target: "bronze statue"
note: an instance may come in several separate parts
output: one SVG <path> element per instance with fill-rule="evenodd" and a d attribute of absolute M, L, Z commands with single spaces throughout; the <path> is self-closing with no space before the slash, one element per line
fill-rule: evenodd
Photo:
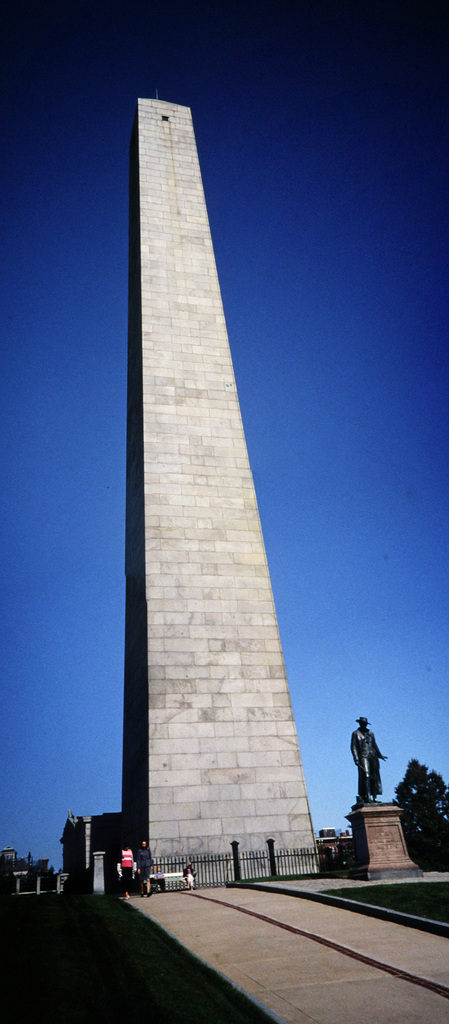
<path fill-rule="evenodd" d="M 382 787 L 379 766 L 379 758 L 383 760 L 387 759 L 380 751 L 377 745 L 374 734 L 368 727 L 368 718 L 361 717 L 356 720 L 359 724 L 359 728 L 352 733 L 351 742 L 351 750 L 355 763 L 358 768 L 358 788 L 357 803 L 377 802 L 377 797 L 382 794 Z"/>

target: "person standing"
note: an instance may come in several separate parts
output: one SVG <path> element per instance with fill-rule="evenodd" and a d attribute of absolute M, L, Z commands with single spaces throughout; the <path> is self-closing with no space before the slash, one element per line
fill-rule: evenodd
<path fill-rule="evenodd" d="M 186 881 L 188 890 L 193 892 L 194 886 L 194 879 L 196 874 L 193 870 L 191 863 L 189 862 L 182 872 Z"/>
<path fill-rule="evenodd" d="M 142 840 L 137 855 L 137 874 L 139 875 L 141 892 L 142 898 L 145 894 L 144 889 L 146 889 L 146 896 L 151 897 L 151 881 L 150 877 L 153 864 L 151 853 L 146 840 Z"/>
<path fill-rule="evenodd" d="M 122 850 L 121 861 L 121 887 L 126 899 L 129 899 L 129 895 L 132 885 L 133 872 L 134 864 L 133 853 L 128 843 L 125 843 Z"/>

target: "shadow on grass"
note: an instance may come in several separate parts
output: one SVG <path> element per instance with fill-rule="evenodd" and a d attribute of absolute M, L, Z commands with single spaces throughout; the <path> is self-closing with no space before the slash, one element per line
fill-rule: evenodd
<path fill-rule="evenodd" d="M 54 1024 L 70 1024 L 93 1021 L 114 1024 L 139 1014 L 154 1024 L 230 1024 L 267 1024 L 267 1015 L 213 971 L 201 963 L 153 922 L 113 897 L 43 895 L 0 898 L 0 956 L 5 980 L 2 991 L 2 1017 L 12 1024 L 29 1017 L 45 1016 Z"/>

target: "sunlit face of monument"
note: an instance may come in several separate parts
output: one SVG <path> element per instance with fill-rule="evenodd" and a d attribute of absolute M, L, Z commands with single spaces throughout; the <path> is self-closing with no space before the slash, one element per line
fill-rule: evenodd
<path fill-rule="evenodd" d="M 130 179 L 129 326 L 127 452 L 126 613 L 123 790 L 123 828 L 132 843 L 149 834 L 154 855 L 187 852 L 229 852 L 232 840 L 238 840 L 242 849 L 262 849 L 270 836 L 282 847 L 313 846 L 313 833 L 253 483 L 246 448 L 205 203 L 190 109 L 157 100 L 139 100 L 131 144 Z"/>

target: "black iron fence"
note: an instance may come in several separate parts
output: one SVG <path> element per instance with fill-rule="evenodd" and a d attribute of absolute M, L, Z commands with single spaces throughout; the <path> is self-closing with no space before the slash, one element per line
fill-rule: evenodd
<path fill-rule="evenodd" d="M 297 849 L 282 849 L 274 852 L 276 867 L 276 874 L 280 875 L 297 874 L 317 874 L 322 868 L 320 861 L 319 855 L 316 849 L 301 848 Z"/>
<path fill-rule="evenodd" d="M 281 849 L 275 850 L 274 840 L 267 840 L 267 849 L 255 851 L 239 851 L 239 842 L 232 843 L 232 853 L 214 854 L 197 854 L 193 852 L 182 856 L 168 856 L 155 859 L 155 869 L 165 874 L 165 890 L 186 888 L 184 878 L 169 877 L 181 873 L 190 861 L 195 874 L 195 888 L 204 888 L 225 886 L 227 882 L 238 880 L 247 880 L 292 874 L 301 875 L 318 874 L 320 870 L 320 859 L 316 848 Z"/>
<path fill-rule="evenodd" d="M 184 889 L 186 885 L 184 878 L 169 878 L 174 874 L 181 874 L 186 866 L 190 862 L 195 873 L 195 887 L 214 887 L 225 886 L 227 882 L 234 880 L 233 863 L 233 858 L 231 853 L 223 854 L 194 854 L 183 856 L 168 856 L 155 859 L 154 869 L 163 873 L 165 877 L 165 889 Z"/>
<path fill-rule="evenodd" d="M 262 850 L 258 851 L 238 851 L 238 860 L 240 868 L 240 879 L 247 880 L 254 878 L 265 877 L 271 874 L 268 850 Z"/>
<path fill-rule="evenodd" d="M 183 855 L 165 856 L 155 859 L 154 869 L 165 875 L 165 890 L 182 889 L 186 886 L 182 873 L 188 863 L 192 864 L 195 875 L 195 888 L 223 887 L 230 882 L 293 875 L 316 875 L 337 866 L 337 855 L 332 852 L 335 862 L 331 864 L 329 858 L 330 851 L 321 847 L 305 848 L 276 849 L 274 839 L 268 839 L 265 849 L 254 851 L 240 851 L 237 840 L 231 844 L 232 852 L 219 854 L 198 854 L 193 852 Z M 68 876 L 64 873 L 32 876 L 18 873 L 4 878 L 2 890 L 17 894 L 55 892 L 62 892 Z M 81 891 L 92 891 L 90 880 L 89 886 Z M 106 892 L 113 891 L 110 887 L 106 886 Z"/>

